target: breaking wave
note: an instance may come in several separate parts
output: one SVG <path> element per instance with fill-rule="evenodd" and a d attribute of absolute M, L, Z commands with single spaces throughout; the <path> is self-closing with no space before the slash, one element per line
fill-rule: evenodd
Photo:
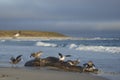
<path fill-rule="evenodd" d="M 77 40 L 79 41 L 70 40 L 66 40 L 60 41 L 52 40 L 50 41 L 44 41 L 46 42 L 42 41 L 38 41 L 34 44 L 37 46 L 50 47 L 60 47 L 58 48 L 62 47 L 76 50 L 81 51 L 89 51 L 100 52 L 115 53 L 120 53 L 120 51 L 119 40 L 114 40 L 106 42 L 108 41 L 101 41 L 97 40 L 93 42 L 91 41 L 85 41 Z M 98 37 L 97 39 L 99 39 Z"/>
<path fill-rule="evenodd" d="M 70 40 L 120 40 L 120 38 L 103 38 L 99 37 L 95 37 L 93 38 L 70 38 Z"/>
<path fill-rule="evenodd" d="M 0 40 L 0 42 L 5 42 L 7 40 L 2 39 L 4 40 Z"/>
<path fill-rule="evenodd" d="M 73 43 L 72 44 L 68 44 L 65 46 L 63 46 L 67 48 L 68 47 L 70 49 L 78 50 L 83 51 L 88 51 L 101 52 L 115 53 L 120 53 L 120 47 L 110 46 L 100 46 L 86 45 L 88 46 L 84 45 L 77 45 Z M 46 42 L 38 41 L 40 42 L 36 42 L 36 46 L 50 47 L 64 47 L 58 44 Z"/>
<path fill-rule="evenodd" d="M 84 51 L 88 51 L 101 52 L 105 52 L 116 53 L 120 53 L 120 47 L 116 47 L 108 46 L 90 46 L 80 45 L 72 44 L 68 47 L 71 49 L 79 50 Z"/>
<path fill-rule="evenodd" d="M 77 45 L 75 44 L 70 44 L 69 48 L 72 49 L 73 48 L 77 48 Z"/>
<path fill-rule="evenodd" d="M 36 42 L 37 47 L 38 46 L 49 47 L 57 47 L 57 44 L 51 43 L 42 42 L 40 41 L 41 42 Z"/>

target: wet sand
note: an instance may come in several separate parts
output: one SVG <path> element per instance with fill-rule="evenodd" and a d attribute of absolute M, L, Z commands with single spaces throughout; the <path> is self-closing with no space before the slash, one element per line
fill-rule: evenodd
<path fill-rule="evenodd" d="M 43 68 L 42 69 L 40 68 L 35 69 L 37 68 L 0 68 L 0 80 L 107 80 L 107 79 L 100 77 L 96 76 L 86 73 L 71 72 L 59 71 L 54 70 L 50 70 Z"/>

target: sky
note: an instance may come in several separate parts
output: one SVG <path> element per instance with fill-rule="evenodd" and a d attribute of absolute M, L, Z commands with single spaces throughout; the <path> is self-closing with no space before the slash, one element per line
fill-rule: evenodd
<path fill-rule="evenodd" d="M 74 32 L 82 30 L 120 30 L 120 0 L 0 0 L 0 30 L 33 30 L 52 31 L 57 31 L 59 32 L 72 31 Z"/>

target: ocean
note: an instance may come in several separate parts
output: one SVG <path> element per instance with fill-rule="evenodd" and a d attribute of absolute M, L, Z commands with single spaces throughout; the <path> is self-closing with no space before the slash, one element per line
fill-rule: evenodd
<path fill-rule="evenodd" d="M 44 58 L 50 56 L 58 57 L 58 53 L 61 53 L 65 55 L 68 54 L 73 55 L 69 58 L 66 58 L 66 60 L 75 60 L 79 58 L 81 60 L 79 65 L 83 66 L 82 65 L 90 60 L 92 60 L 98 69 L 100 70 L 98 74 L 96 74 L 94 75 L 105 77 L 111 80 L 120 80 L 120 38 L 117 33 L 117 36 L 113 36 L 115 35 L 109 37 L 103 36 L 102 37 L 100 36 L 85 37 L 85 36 L 81 38 L 77 36 L 72 39 L 65 39 L 67 40 L 61 39 L 60 40 L 54 39 L 46 39 L 48 40 L 40 39 L 4 39 L 0 39 L 0 67 L 9 67 L 13 66 L 9 63 L 10 61 L 11 56 L 12 56 L 16 57 L 17 55 L 22 54 L 22 61 L 18 64 L 16 65 L 19 67 L 24 67 L 25 62 L 30 60 L 34 58 L 30 58 L 30 54 L 34 52 L 41 51 L 43 51 L 43 55 L 40 57 Z"/>

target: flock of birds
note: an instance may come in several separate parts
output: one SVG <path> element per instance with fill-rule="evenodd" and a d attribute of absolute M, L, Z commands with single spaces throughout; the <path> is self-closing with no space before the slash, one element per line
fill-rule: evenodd
<path fill-rule="evenodd" d="M 19 63 L 22 59 L 22 55 L 18 55 L 17 57 L 13 57 L 13 56 L 9 59 L 12 61 L 10 62 L 12 65 L 13 66 Z M 30 57 L 32 57 L 36 59 L 39 59 L 40 57 L 43 53 L 43 51 L 41 51 L 37 52 L 31 53 Z M 67 57 L 71 57 L 71 55 L 64 55 L 60 53 L 58 53 L 59 58 L 58 56 L 59 60 L 60 61 L 65 61 L 65 58 Z M 72 65 L 76 65 L 80 63 L 80 60 L 78 59 L 76 60 L 72 61 L 74 60 L 70 60 L 66 61 L 68 64 Z"/>
<path fill-rule="evenodd" d="M 9 62 L 13 65 L 15 65 L 21 61 L 21 59 L 22 55 L 19 55 L 15 58 L 16 57 L 12 57 L 10 58 L 11 62 Z M 31 53 L 30 57 L 34 57 L 36 59 L 41 57 L 39 56 L 41 56 L 43 52 L 42 51 L 38 51 L 40 52 Z M 64 61 L 66 57 L 71 57 L 71 55 L 64 55 L 60 53 L 58 53 L 59 57 L 59 58 L 60 61 Z M 80 60 L 78 59 L 74 61 L 70 60 L 66 61 L 71 65 L 76 65 L 80 63 Z M 12 37 L 15 38 L 16 38 L 20 36 L 21 35 L 21 31 L 19 31 Z"/>
<path fill-rule="evenodd" d="M 88 61 L 88 63 L 83 64 L 85 68 L 85 70 L 92 71 L 90 70 L 96 69 L 95 66 L 92 61 Z M 21 61 L 22 59 L 21 60 L 22 55 L 18 55 L 15 59 L 15 57 L 12 57 L 10 58 L 11 62 L 9 62 L 13 65 L 11 66 L 15 65 Z M 41 51 L 37 52 L 31 53 L 30 57 L 34 57 L 35 59 L 39 59 L 43 52 Z M 74 66 L 75 66 L 80 63 L 80 59 L 75 60 L 74 61 L 72 60 L 68 60 L 66 61 L 69 65 Z M 59 57 L 59 61 L 63 62 L 62 61 L 64 62 L 66 57 L 71 57 L 71 55 L 64 55 L 60 53 L 58 53 Z M 19 31 L 19 32 L 15 34 L 13 38 L 16 38 L 20 36 L 21 35 L 21 31 Z"/>

